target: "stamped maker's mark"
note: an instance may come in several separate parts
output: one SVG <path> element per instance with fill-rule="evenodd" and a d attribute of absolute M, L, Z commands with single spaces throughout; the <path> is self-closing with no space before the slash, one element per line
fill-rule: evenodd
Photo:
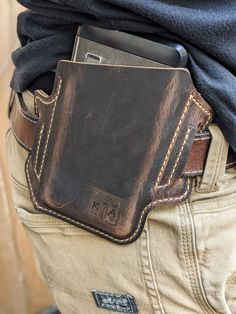
<path fill-rule="evenodd" d="M 122 203 L 122 199 L 113 195 L 109 193 L 96 188 L 93 188 L 93 190 L 89 203 L 88 207 L 88 211 L 89 215 L 93 216 L 107 223 L 114 225 L 116 225 L 118 220 L 119 213 Z"/>

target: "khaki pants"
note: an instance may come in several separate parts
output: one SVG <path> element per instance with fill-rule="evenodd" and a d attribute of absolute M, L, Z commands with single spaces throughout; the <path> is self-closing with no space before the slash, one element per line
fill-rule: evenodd
<path fill-rule="evenodd" d="M 50 289 L 61 312 L 67 314 L 74 313 L 78 314 L 115 313 L 110 310 L 98 308 L 90 290 L 95 289 L 99 291 L 133 296 L 140 314 L 163 313 L 173 314 L 214 313 L 236 313 L 236 168 L 232 168 L 224 172 L 228 146 L 217 126 L 211 125 L 211 131 L 213 138 L 203 178 L 196 178 L 193 190 L 190 199 L 175 206 L 165 206 L 157 208 L 150 213 L 144 230 L 140 238 L 134 243 L 124 246 L 114 244 L 62 221 L 35 211 L 30 200 L 24 172 L 24 168 L 27 152 L 17 143 L 11 130 L 7 134 L 7 155 L 12 176 L 13 193 L 14 201 L 18 214 L 33 245 L 38 272 L 43 280 Z"/>

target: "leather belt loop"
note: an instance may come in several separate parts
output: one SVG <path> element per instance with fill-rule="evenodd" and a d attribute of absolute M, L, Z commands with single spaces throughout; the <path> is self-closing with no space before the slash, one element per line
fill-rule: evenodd
<path fill-rule="evenodd" d="M 206 193 L 217 191 L 219 188 L 218 183 L 223 179 L 225 172 L 226 165 L 229 147 L 229 145 L 225 139 L 220 129 L 216 124 L 209 125 L 209 130 L 212 136 L 212 138 L 207 158 L 203 175 L 200 183 L 198 187 L 196 188 L 197 192 Z"/>
<path fill-rule="evenodd" d="M 13 99 L 10 111 L 10 117 L 12 128 L 13 133 L 16 139 L 20 145 L 26 149 L 26 150 L 31 151 L 33 145 L 35 132 L 37 127 L 38 119 L 38 117 L 32 115 L 27 109 L 24 103 L 23 104 L 22 96 L 16 93 L 15 92 Z"/>

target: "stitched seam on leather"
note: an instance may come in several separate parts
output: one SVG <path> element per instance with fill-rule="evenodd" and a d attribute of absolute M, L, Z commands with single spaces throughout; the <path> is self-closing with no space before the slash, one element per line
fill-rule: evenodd
<path fill-rule="evenodd" d="M 190 180 L 188 180 L 186 192 L 185 190 L 184 194 L 181 195 L 177 197 L 172 197 L 163 199 L 157 200 L 152 203 L 150 203 L 150 205 L 153 204 L 153 206 L 158 205 L 156 204 L 166 202 L 168 201 L 179 200 L 179 201 L 183 199 L 188 193 L 190 189 Z"/>
<path fill-rule="evenodd" d="M 136 236 L 139 231 L 141 227 L 142 221 L 144 216 L 149 209 L 157 204 L 169 201 L 180 201 L 188 194 L 190 187 L 190 182 L 188 179 L 187 187 L 186 191 L 181 195 L 177 197 L 173 197 L 157 200 L 152 202 L 144 208 L 140 217 L 138 225 L 134 233 L 130 237 L 123 240 L 119 240 L 113 237 L 102 232 L 95 228 L 87 226 L 86 224 L 82 223 L 70 218 L 51 210 L 43 207 L 39 205 L 35 198 L 32 188 L 30 177 L 29 178 L 28 165 L 27 168 L 27 177 L 29 182 L 30 188 L 31 193 L 34 200 L 35 205 L 42 210 L 51 213 L 56 216 L 60 218 L 74 223 L 79 226 L 83 226 L 85 229 L 94 231 L 95 232 L 113 240 L 117 242 L 124 243 L 132 240 Z M 49 130 L 46 142 L 45 151 L 42 163 L 40 170 L 40 176 L 41 176 L 45 158 L 53 121 L 55 111 L 56 107 L 56 102 L 60 92 L 61 87 L 62 79 L 60 79 L 59 86 L 57 90 L 56 95 L 49 101 L 45 101 L 38 96 L 35 98 L 35 102 L 38 98 L 43 104 L 51 104 L 55 102 L 51 118 Z M 185 116 L 192 99 L 193 99 L 193 95 L 191 94 L 186 104 L 177 128 L 171 143 L 172 147 L 169 147 L 168 152 L 170 154 L 173 147 L 175 141 L 179 132 Z M 166 156 L 166 164 L 168 157 L 170 156 Z M 163 171 L 165 166 L 162 165 Z M 29 164 L 29 158 L 28 163 Z M 159 175 L 160 177 L 160 172 Z"/>
<path fill-rule="evenodd" d="M 185 106 L 179 122 L 176 129 L 173 137 L 171 142 L 164 160 L 157 178 L 154 189 L 158 189 L 159 187 L 158 185 L 160 181 L 166 165 L 167 163 L 172 150 L 175 142 L 179 133 L 185 117 L 189 107 L 193 98 L 193 95 L 191 94 Z"/>
<path fill-rule="evenodd" d="M 184 175 L 187 174 L 194 174 L 195 175 L 202 174 L 203 170 L 200 170 L 196 171 L 184 171 L 183 175 L 184 173 Z"/>
<path fill-rule="evenodd" d="M 181 157 L 186 143 L 189 137 L 191 130 L 191 128 L 189 128 L 187 132 L 182 146 L 178 156 L 175 163 L 174 167 L 173 167 L 171 175 L 168 181 L 168 183 L 169 185 L 174 174 L 178 164 Z"/>
<path fill-rule="evenodd" d="M 39 100 L 38 99 L 43 103 L 49 105 L 47 104 L 51 104 L 53 103 L 57 100 L 60 93 L 62 82 L 62 78 L 58 78 L 58 81 L 55 95 L 53 96 L 51 100 L 47 101 L 43 99 L 38 96 L 35 97 L 35 101 Z M 38 93 L 41 93 L 42 97 L 43 96 L 41 92 L 39 90 Z"/>
<path fill-rule="evenodd" d="M 136 229 L 130 237 L 122 240 L 116 239 L 115 237 L 108 235 L 105 233 L 95 228 L 89 226 L 83 223 L 77 221 L 71 218 L 65 216 L 47 208 L 39 205 L 34 195 L 28 169 L 31 157 L 27 159 L 26 169 L 26 173 L 29 185 L 29 187 L 33 201 L 36 207 L 37 208 L 52 214 L 60 219 L 63 219 L 74 224 L 82 227 L 86 230 L 94 231 L 96 233 L 104 236 L 116 242 L 121 243 L 125 243 L 130 241 L 136 236 L 140 229 L 142 223 L 143 217 L 148 210 L 152 207 L 160 203 L 162 203 L 168 201 L 181 201 L 188 193 L 190 189 L 190 180 L 188 180 L 187 187 L 186 191 L 181 195 L 177 197 L 173 197 L 154 201 L 149 204 L 144 208 L 140 217 L 138 225 Z"/>
<path fill-rule="evenodd" d="M 206 122 L 203 126 L 201 130 L 201 131 L 204 130 L 207 125 L 208 125 L 211 118 L 211 114 L 195 99 L 193 93 L 191 93 L 190 97 L 186 105 L 182 115 L 181 117 L 175 133 L 172 139 L 172 141 L 167 152 L 167 155 L 166 155 L 160 171 L 155 185 L 154 189 L 157 189 L 165 187 L 169 185 L 170 182 L 169 179 L 167 184 L 158 186 L 158 184 L 164 171 L 164 169 L 166 165 L 171 152 L 174 145 L 176 139 L 180 131 L 181 125 L 182 127 L 183 121 L 184 119 L 192 100 L 204 113 L 206 113 L 208 117 Z"/>
<path fill-rule="evenodd" d="M 32 149 L 29 147 L 24 143 L 20 140 L 15 131 L 13 125 L 12 126 L 12 130 L 14 135 L 17 140 L 25 149 L 30 150 Z"/>
<path fill-rule="evenodd" d="M 153 314 L 165 314 L 161 300 L 156 281 L 155 276 L 153 270 L 149 244 L 148 223 L 147 224 L 147 230 L 144 230 L 144 231 L 140 239 L 140 248 L 139 246 L 140 252 L 141 262 L 142 272 L 146 286 L 149 295 L 149 299 L 153 310 Z"/>
<path fill-rule="evenodd" d="M 158 186 L 158 188 L 160 188 L 167 187 L 171 182 L 172 178 L 174 174 L 178 164 L 181 157 L 186 143 L 189 137 L 191 130 L 191 128 L 188 128 L 188 130 L 185 136 L 184 141 L 181 148 L 177 158 L 176 160 L 173 168 L 169 179 L 168 178 L 168 182 L 164 185 Z"/>
<path fill-rule="evenodd" d="M 203 303 L 202 302 L 202 296 L 199 291 L 198 281 L 196 279 L 195 273 L 194 271 L 196 270 L 194 266 L 196 266 L 192 259 L 191 252 L 193 253 L 192 247 L 191 242 L 192 244 L 192 239 L 191 226 L 189 226 L 189 221 L 186 216 L 188 214 L 185 209 L 180 206 L 179 212 L 181 225 L 182 242 L 183 246 L 183 251 L 185 259 L 186 266 L 190 284 L 194 297 L 198 304 L 204 314 L 209 312 L 209 308 Z M 190 232 L 191 239 L 189 239 L 189 235 L 187 234 Z M 188 217 L 189 219 L 189 214 Z"/>
<path fill-rule="evenodd" d="M 37 95 L 35 98 L 35 102 L 36 101 L 39 99 L 42 103 L 47 104 L 45 105 L 51 104 L 56 101 L 58 97 L 60 92 L 62 79 L 60 77 L 59 82 L 59 83 L 57 87 L 55 95 L 49 100 L 47 101 L 42 98 L 41 97 Z M 38 89 L 38 93 L 40 93 L 42 97 L 46 97 L 41 93 Z"/>
<path fill-rule="evenodd" d="M 204 141 L 212 138 L 210 137 L 202 137 L 194 139 L 194 142 L 200 141 Z"/>
<path fill-rule="evenodd" d="M 38 180 L 41 177 L 45 160 L 45 159 L 47 152 L 48 145 L 51 133 L 51 131 L 55 114 L 56 107 L 58 98 L 61 90 L 62 82 L 62 78 L 60 78 L 59 81 L 56 93 L 52 100 L 48 101 L 47 102 L 43 100 L 38 96 L 35 98 L 35 102 L 38 99 L 43 103 L 48 105 L 53 103 L 53 107 L 50 121 L 49 128 L 46 139 L 45 147 L 44 149 L 42 161 L 39 172 L 39 176 Z"/>
<path fill-rule="evenodd" d="M 39 100 L 43 103 L 47 105 L 50 104 L 51 104 L 56 101 L 57 101 L 57 99 L 59 95 L 61 87 L 62 80 L 60 77 L 59 82 L 59 84 L 57 86 L 55 95 L 53 96 L 51 100 L 47 101 L 42 98 L 41 97 L 37 95 L 35 98 L 35 109 L 37 115 L 39 112 L 38 107 L 37 100 Z M 43 92 L 39 90 L 37 92 L 43 97 L 51 97 L 49 96 L 48 96 Z"/>
<path fill-rule="evenodd" d="M 211 116 L 210 112 L 205 109 L 193 96 L 193 101 L 203 112 L 207 114 L 208 117 L 206 122 L 202 128 L 203 131 L 207 125 L 208 125 L 211 118 Z"/>
<path fill-rule="evenodd" d="M 40 176 L 37 171 L 38 158 L 39 154 L 39 150 L 41 142 L 44 129 L 44 124 L 42 124 L 38 139 L 38 142 L 36 151 L 36 155 L 34 163 L 34 170 L 36 175 L 39 180 Z"/>

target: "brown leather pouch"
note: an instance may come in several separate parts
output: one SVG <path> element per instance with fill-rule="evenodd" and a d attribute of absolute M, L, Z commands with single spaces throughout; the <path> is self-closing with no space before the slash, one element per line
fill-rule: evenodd
<path fill-rule="evenodd" d="M 187 198 L 191 189 L 190 179 L 181 176 L 190 151 L 196 131 L 200 131 L 206 128 L 212 117 L 211 110 L 194 88 L 189 73 L 186 69 L 154 68 L 116 66 L 76 63 L 68 61 L 59 61 L 54 89 L 51 97 L 40 91 L 35 92 L 35 103 L 39 117 L 33 148 L 26 163 L 26 173 L 32 199 L 35 208 L 47 214 L 52 215 L 119 244 L 129 243 L 137 239 L 141 232 L 149 211 L 161 204 L 180 202 Z"/>

